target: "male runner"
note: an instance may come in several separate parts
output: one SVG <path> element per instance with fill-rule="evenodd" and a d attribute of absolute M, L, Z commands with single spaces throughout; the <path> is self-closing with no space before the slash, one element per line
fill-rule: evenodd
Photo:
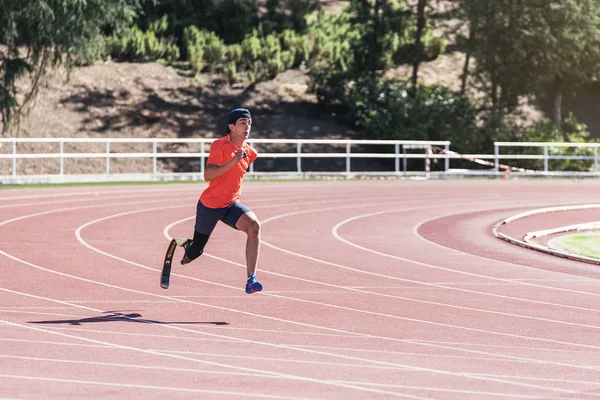
<path fill-rule="evenodd" d="M 241 194 L 241 186 L 247 170 L 250 165 L 257 157 L 257 151 L 248 145 L 246 141 L 251 130 L 252 118 L 250 113 L 247 109 L 237 108 L 230 113 L 226 130 L 227 135 L 213 142 L 210 149 L 210 153 L 204 173 L 204 179 L 209 182 L 209 186 L 202 192 L 197 205 L 195 228 L 193 239 L 184 245 L 185 255 L 181 261 L 182 265 L 188 264 L 202 254 L 205 246 L 219 219 L 234 229 L 241 230 L 247 234 L 246 251 L 247 277 L 245 291 L 249 294 L 262 290 L 262 284 L 254 278 L 259 254 L 260 238 L 260 223 L 255 214 L 248 208 L 238 201 Z"/>

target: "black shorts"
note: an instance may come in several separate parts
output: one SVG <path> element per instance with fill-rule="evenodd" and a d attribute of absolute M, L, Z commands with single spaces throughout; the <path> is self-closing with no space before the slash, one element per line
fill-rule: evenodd
<path fill-rule="evenodd" d="M 205 206 L 198 200 L 196 216 L 195 231 L 209 236 L 213 231 L 216 225 L 219 220 L 237 230 L 236 223 L 242 215 L 251 211 L 251 210 L 239 202 L 235 202 L 227 207 L 221 208 L 209 208 Z"/>

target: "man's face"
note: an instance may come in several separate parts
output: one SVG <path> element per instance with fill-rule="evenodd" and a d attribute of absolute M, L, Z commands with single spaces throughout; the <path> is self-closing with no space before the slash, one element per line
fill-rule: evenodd
<path fill-rule="evenodd" d="M 251 129 L 252 121 L 251 119 L 241 118 L 236 121 L 236 124 L 230 124 L 229 127 L 231 131 L 230 135 L 233 138 L 243 138 L 244 140 L 248 138 Z"/>

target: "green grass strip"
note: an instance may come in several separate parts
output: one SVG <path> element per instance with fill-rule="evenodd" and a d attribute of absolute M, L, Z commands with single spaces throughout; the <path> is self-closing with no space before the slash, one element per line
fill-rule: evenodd
<path fill-rule="evenodd" d="M 555 243 L 558 247 L 571 254 L 583 256 L 596 259 L 600 259 L 600 232 L 596 231 L 571 235 L 566 235 L 557 239 Z"/>

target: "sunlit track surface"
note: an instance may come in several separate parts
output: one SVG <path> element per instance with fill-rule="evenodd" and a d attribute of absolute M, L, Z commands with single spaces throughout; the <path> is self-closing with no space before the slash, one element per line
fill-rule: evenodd
<path fill-rule="evenodd" d="M 600 183 L 592 181 L 458 181 L 444 182 L 365 181 L 347 182 L 246 183 L 242 201 L 254 210 L 262 222 L 259 277 L 266 289 L 254 295 L 245 295 L 244 234 L 219 224 L 202 257 L 185 268 L 175 263 L 169 290 L 159 288 L 160 269 L 169 237 L 188 237 L 192 234 L 196 201 L 205 184 L 0 191 L 0 398 L 35 399 L 90 398 L 198 399 L 260 398 L 269 399 L 600 399 L 600 268 L 515 246 L 494 237 L 491 228 L 502 219 L 531 209 L 598 202 Z M 525 232 L 553 225 L 540 216 L 520 223 Z M 590 222 L 599 219 L 588 210 Z"/>

